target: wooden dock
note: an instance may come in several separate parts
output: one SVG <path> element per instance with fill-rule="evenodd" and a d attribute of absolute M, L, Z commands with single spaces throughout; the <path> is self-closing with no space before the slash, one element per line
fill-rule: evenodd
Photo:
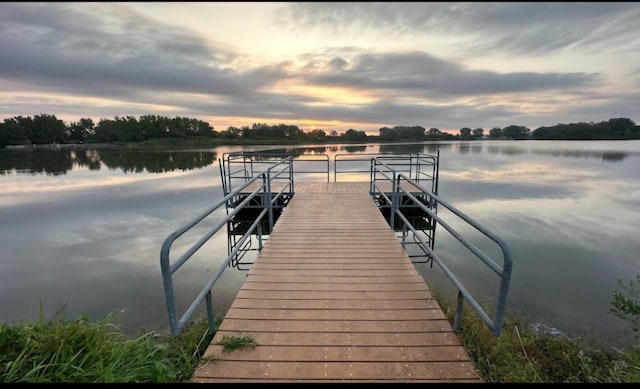
<path fill-rule="evenodd" d="M 480 382 L 472 362 L 430 291 L 368 193 L 368 182 L 315 182 L 296 184 L 296 193 L 281 215 L 272 232 L 248 273 L 247 277 L 214 337 L 192 379 L 199 382 Z M 257 342 L 256 348 L 224 352 L 218 342 L 225 336 L 251 335 Z"/>

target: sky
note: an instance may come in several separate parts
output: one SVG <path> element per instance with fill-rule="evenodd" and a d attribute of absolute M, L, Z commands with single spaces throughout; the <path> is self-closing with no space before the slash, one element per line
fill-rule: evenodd
<path fill-rule="evenodd" d="M 345 131 L 350 128 L 376 135 L 381 127 L 414 126 L 456 132 L 463 127 L 488 129 L 518 124 L 533 129 L 562 123 L 595 122 L 621 117 L 640 123 L 640 2 L 488 2 L 474 3 L 452 2 L 330 2 L 253 3 L 247 2 L 97 2 L 0 2 L 0 119 L 49 113 L 68 123 L 90 117 L 97 123 L 101 118 L 152 115 L 189 117 L 207 121 L 218 131 L 260 123 L 297 125 L 303 130 Z"/>

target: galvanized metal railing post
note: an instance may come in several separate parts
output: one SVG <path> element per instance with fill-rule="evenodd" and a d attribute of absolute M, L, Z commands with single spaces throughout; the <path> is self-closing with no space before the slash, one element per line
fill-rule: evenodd
<path fill-rule="evenodd" d="M 433 173 L 432 176 L 432 192 L 437 195 L 438 193 L 439 170 L 440 166 L 439 165 L 439 161 L 440 151 L 438 148 L 437 153 L 437 157 L 436 162 L 434 167 L 435 173 L 435 178 L 433 178 Z"/>
<path fill-rule="evenodd" d="M 168 244 L 164 244 L 161 250 L 161 263 L 162 275 L 165 292 L 165 297 L 167 308 L 170 327 L 171 335 L 176 336 L 179 334 L 180 330 L 178 323 L 177 313 L 175 301 L 175 296 L 172 279 L 171 267 L 169 261 L 169 252 L 170 248 Z"/>
<path fill-rule="evenodd" d="M 271 171 L 267 169 L 267 173 L 263 173 L 263 189 L 265 193 L 266 199 L 266 203 L 263 203 L 263 206 L 267 205 L 268 209 L 269 227 L 269 231 L 272 231 L 274 222 L 273 209 L 271 194 Z"/>
<path fill-rule="evenodd" d="M 395 214 L 398 207 L 398 200 L 399 196 L 398 189 L 398 180 L 396 176 L 396 171 L 393 169 L 392 174 L 393 181 L 392 182 L 392 190 L 391 201 L 392 201 L 390 213 L 390 222 L 389 220 L 391 230 L 394 231 L 395 229 Z"/>
<path fill-rule="evenodd" d="M 511 250 L 509 246 L 505 244 L 500 244 L 505 256 L 509 260 L 505 260 L 503 266 L 502 280 L 500 288 L 496 310 L 493 332 L 496 337 L 499 336 L 502 328 L 507 296 L 509 287 L 512 268 Z"/>
<path fill-rule="evenodd" d="M 401 242 L 403 247 L 407 246 L 406 245 L 406 237 L 408 234 L 407 228 L 406 224 L 403 223 L 402 235 L 402 239 Z"/>
<path fill-rule="evenodd" d="M 210 289 L 206 295 L 206 303 L 207 313 L 208 325 L 210 333 L 214 333 L 216 329 L 215 326 L 215 312 L 213 308 L 212 295 L 212 293 Z"/>
<path fill-rule="evenodd" d="M 376 178 L 375 171 L 376 162 L 375 158 L 371 158 L 370 165 L 371 163 L 370 170 L 370 181 L 369 179 L 370 185 L 370 191 L 369 189 L 370 194 L 374 194 L 375 180 L 375 176 Z"/>
<path fill-rule="evenodd" d="M 294 176 L 293 161 L 293 157 L 289 157 L 289 179 L 290 183 L 291 191 L 293 194 L 295 192 L 294 183 Z"/>
<path fill-rule="evenodd" d="M 459 289 L 458 293 L 456 310 L 454 318 L 454 325 L 453 327 L 454 331 L 459 331 L 461 327 L 461 322 L 463 310 L 464 297 L 462 292 Z"/>

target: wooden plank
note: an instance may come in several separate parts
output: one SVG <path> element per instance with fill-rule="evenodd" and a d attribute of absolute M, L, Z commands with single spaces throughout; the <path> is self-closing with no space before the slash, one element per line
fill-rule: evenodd
<path fill-rule="evenodd" d="M 303 275 L 312 277 L 319 276 L 343 277 L 356 276 L 363 273 L 361 270 L 342 270 L 338 269 L 320 270 L 308 270 L 302 269 L 282 270 L 258 268 L 256 269 L 252 269 L 256 275 L 271 275 L 275 274 L 283 276 L 282 277 Z M 393 276 L 402 276 L 404 275 L 409 276 L 415 273 L 411 270 L 377 270 L 373 269 L 369 271 L 370 274 L 382 277 Z"/>
<path fill-rule="evenodd" d="M 294 299 L 296 300 L 268 299 L 237 298 L 235 308 L 252 308 L 259 309 L 263 308 L 276 309 L 384 309 L 435 309 L 440 307 L 434 299 L 427 300 L 392 300 L 387 299 L 381 300 L 350 300 L 336 299 L 332 300 L 326 299 Z"/>
<path fill-rule="evenodd" d="M 445 319 L 444 313 L 439 309 L 419 309 L 411 310 L 403 309 L 399 310 L 387 309 L 370 310 L 336 309 L 319 309 L 315 310 L 295 309 L 241 309 L 232 305 L 224 317 L 247 319 L 261 319 L 326 320 L 386 320 L 389 318 L 396 320 L 420 320 Z"/>
<path fill-rule="evenodd" d="M 316 346 L 320 347 L 339 346 L 392 346 L 396 347 L 413 346 L 444 346 L 461 344 L 454 332 L 432 332 L 426 336 L 424 332 L 401 332 L 357 333 L 346 332 L 342 333 L 326 332 L 303 332 L 298 330 L 289 332 L 282 331 L 274 332 L 252 332 L 252 336 L 258 345 L 281 346 Z M 213 343 L 219 342 L 223 336 L 243 336 L 246 332 L 218 331 L 214 337 Z"/>
<path fill-rule="evenodd" d="M 323 291 L 284 291 L 280 290 L 270 291 L 261 291 L 241 289 L 237 294 L 237 298 L 270 299 L 279 299 L 283 300 L 292 299 L 318 299 L 329 300 L 334 299 L 341 300 L 350 299 L 359 301 L 368 300 L 388 300 L 407 299 L 422 300 L 431 298 L 430 292 L 425 290 L 411 291 L 335 291 L 331 290 Z"/>
<path fill-rule="evenodd" d="M 364 379 L 368 380 L 393 379 L 401 381 L 407 381 L 419 379 L 426 380 L 461 380 L 474 378 L 473 365 L 469 362 L 407 362 L 294 362 L 248 361 L 242 362 L 221 360 L 211 364 L 207 367 L 199 370 L 196 377 L 216 376 L 222 378 L 243 377 L 249 379 L 262 379 L 266 377 L 273 379 L 298 379 L 302 377 L 313 380 L 332 378 L 345 380 L 352 379 Z"/>
<path fill-rule="evenodd" d="M 322 362 L 326 361 L 343 362 L 394 362 L 406 360 L 417 362 L 423 362 L 468 361 L 466 352 L 459 346 L 415 346 L 397 347 L 367 346 L 351 347 L 343 346 L 321 347 L 283 346 L 257 346 L 252 350 L 238 350 L 225 355 L 225 360 L 244 361 L 256 360 L 287 361 Z M 222 345 L 217 345 L 206 351 L 205 357 L 223 355 Z"/>
<path fill-rule="evenodd" d="M 337 269 L 346 270 L 366 270 L 370 269 L 381 270 L 411 270 L 411 264 L 394 262 L 381 264 L 373 263 L 369 264 L 365 263 L 356 264 L 352 263 L 343 264 L 339 263 L 324 263 L 321 261 L 317 261 L 310 263 L 292 263 L 284 260 L 276 262 L 272 261 L 265 263 L 265 261 L 256 262 L 252 268 L 257 269 L 286 270 L 333 270 Z"/>
<path fill-rule="evenodd" d="M 391 276 L 369 275 L 365 275 L 350 277 L 340 277 L 340 278 L 325 276 L 319 276 L 299 275 L 295 276 L 271 275 L 253 275 L 250 270 L 246 277 L 247 281 L 270 282 L 320 282 L 328 284 L 340 284 L 349 283 L 353 284 L 368 283 L 393 283 L 416 282 L 424 282 L 423 278 L 417 274 L 405 276 Z"/>
<path fill-rule="evenodd" d="M 298 320 L 274 320 L 232 319 L 226 318 L 220 326 L 220 331 L 251 332 L 256 332 L 281 331 L 290 332 L 303 327 L 308 331 L 313 332 L 355 332 L 413 332 L 437 332 L 450 331 L 451 327 L 447 320 L 443 319 L 423 320 L 403 320 L 393 321 L 389 320 L 375 321 L 346 321 L 308 320 L 303 322 Z"/>
<path fill-rule="evenodd" d="M 243 290 L 316 290 L 320 291 L 331 290 L 342 290 L 347 291 L 354 290 L 367 291 L 396 290 L 429 290 L 427 286 L 424 282 L 396 283 L 390 283 L 378 284 L 374 283 L 368 284 L 359 284 L 347 283 L 339 284 L 335 283 L 331 284 L 315 282 L 309 282 L 305 283 L 299 282 L 279 282 L 275 283 L 261 282 L 256 282 L 252 280 L 246 280 L 243 285 Z"/>

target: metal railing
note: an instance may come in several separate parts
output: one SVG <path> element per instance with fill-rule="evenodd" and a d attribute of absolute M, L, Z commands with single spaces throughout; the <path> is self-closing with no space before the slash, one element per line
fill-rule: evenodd
<path fill-rule="evenodd" d="M 365 176 L 370 176 L 371 172 L 371 161 L 376 157 L 381 155 L 378 153 L 364 153 L 352 154 L 349 153 L 345 154 L 334 154 L 334 182 L 338 182 L 338 174 L 348 174 L 359 173 Z M 348 163 L 356 167 L 349 169 L 340 169 L 339 165 L 343 163 Z M 409 157 L 408 153 L 405 157 Z"/>
<path fill-rule="evenodd" d="M 389 174 L 395 177 L 399 174 L 405 174 L 417 182 L 431 181 L 431 192 L 437 193 L 438 189 L 437 185 L 439 168 L 439 151 L 437 155 L 421 154 L 410 154 L 406 156 L 399 156 L 395 155 L 389 156 L 385 155 L 373 158 L 371 161 L 370 173 L 371 189 L 372 194 L 377 181 L 392 181 L 396 179 L 390 179 Z M 396 187 L 392 192 L 396 192 Z"/>
<path fill-rule="evenodd" d="M 291 166 L 291 174 L 290 181 L 294 180 L 293 174 L 299 177 L 304 174 L 320 174 L 326 177 L 327 182 L 329 182 L 329 157 L 325 154 L 304 155 L 296 157 L 289 155 L 280 153 L 260 152 L 234 152 L 223 154 L 219 161 L 220 168 L 224 193 L 228 193 L 233 189 L 234 185 L 239 185 L 249 180 L 266 169 L 265 166 L 269 167 L 274 164 L 285 159 L 289 160 L 292 165 L 296 165 L 295 169 Z M 325 165 L 323 168 L 317 168 L 318 164 Z"/>
<path fill-rule="evenodd" d="M 404 173 L 398 173 L 390 166 L 381 160 L 376 160 L 372 165 L 372 175 L 377 175 L 391 182 L 393 189 L 389 197 L 379 190 L 379 182 L 374 182 L 372 186 L 374 191 L 391 203 L 391 210 L 389 222 L 392 229 L 396 215 L 403 223 L 403 246 L 407 228 L 413 233 L 415 239 L 419 242 L 420 248 L 432 258 L 458 290 L 457 304 L 454 319 L 454 330 L 460 330 L 464 299 L 476 311 L 495 336 L 499 336 L 503 321 L 512 268 L 512 257 L 509 245 L 502 239 L 456 208 L 440 198 L 433 192 L 423 187 L 409 176 Z M 409 201 L 447 230 L 454 237 L 494 272 L 500 279 L 498 296 L 494 318 L 490 317 L 466 288 L 462 284 L 434 250 L 428 242 L 426 242 L 401 211 L 399 204 L 401 197 L 405 202 Z M 442 206 L 497 244 L 502 252 L 502 266 L 498 265 L 495 261 L 456 231 L 441 217 L 436 214 L 438 206 Z M 429 199 L 426 202 L 417 198 L 421 194 Z"/>
<path fill-rule="evenodd" d="M 334 157 L 334 182 L 338 182 L 338 174 L 366 173 L 371 181 L 375 180 L 371 164 L 376 160 L 386 161 L 388 166 L 393 166 L 394 170 L 408 174 L 413 177 L 417 181 L 431 180 L 434 185 L 431 189 L 437 193 L 437 180 L 439 157 L 439 152 L 435 155 L 419 153 L 415 154 L 398 154 L 386 155 L 378 153 L 360 153 L 355 156 L 351 154 L 336 154 Z M 354 165 L 354 168 L 348 169 L 339 167 L 347 163 Z M 366 165 L 361 163 L 366 161 Z"/>
<path fill-rule="evenodd" d="M 293 188 L 293 179 L 290 172 L 291 166 L 291 158 L 287 158 L 273 164 L 262 173 L 256 175 L 228 193 L 212 207 L 182 227 L 173 232 L 164 240 L 160 254 L 160 261 L 167 308 L 172 336 L 177 336 L 201 303 L 205 298 L 209 329 L 212 333 L 215 329 L 215 317 L 212 300 L 212 288 L 241 248 L 246 240 L 250 238 L 254 230 L 257 230 L 258 243 L 261 249 L 262 243 L 262 234 L 260 221 L 268 214 L 271 229 L 273 225 L 273 205 L 284 192 L 286 186 L 274 195 L 271 191 L 272 181 L 283 174 L 289 176 L 291 188 Z M 181 316 L 177 312 L 176 301 L 173 283 L 173 274 L 187 262 L 196 252 L 231 220 L 249 203 L 260 195 L 264 209 L 258 215 L 255 220 L 239 240 L 237 246 L 232 250 Z M 231 200 L 248 187 L 257 184 L 256 188 L 252 191 L 231 211 L 227 210 L 226 217 L 207 232 L 197 242 L 192 245 L 172 264 L 170 258 L 172 244 L 188 231 L 204 220 L 215 211 L 228 205 Z"/>

